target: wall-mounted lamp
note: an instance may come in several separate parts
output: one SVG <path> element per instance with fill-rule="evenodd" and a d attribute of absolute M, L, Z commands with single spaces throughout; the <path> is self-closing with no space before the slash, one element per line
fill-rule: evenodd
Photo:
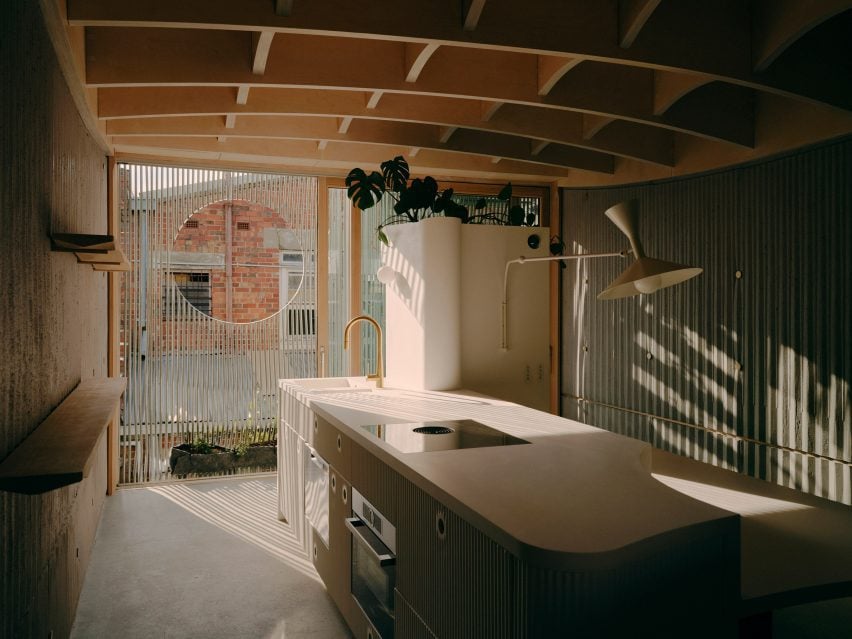
<path fill-rule="evenodd" d="M 632 251 L 636 259 L 631 265 L 602 292 L 598 294 L 597 299 L 605 300 L 614 299 L 640 294 L 648 294 L 687 280 L 700 274 L 704 269 L 655 259 L 645 255 L 638 237 L 638 200 L 633 200 L 617 204 L 606 211 L 605 215 L 623 232 L 630 242 Z"/>
<path fill-rule="evenodd" d="M 508 330 L 507 301 L 509 268 L 513 264 L 523 264 L 531 262 L 576 260 L 607 257 L 626 257 L 628 253 L 633 253 L 635 261 L 603 291 L 597 295 L 597 299 L 604 300 L 616 299 L 635 295 L 652 293 L 663 288 L 685 281 L 700 274 L 704 269 L 650 258 L 645 255 L 638 237 L 638 200 L 632 200 L 617 204 L 606 211 L 605 215 L 625 234 L 631 245 L 631 249 L 610 253 L 597 253 L 528 258 L 522 256 L 506 263 L 504 278 L 502 306 L 502 349 L 508 350 Z"/>

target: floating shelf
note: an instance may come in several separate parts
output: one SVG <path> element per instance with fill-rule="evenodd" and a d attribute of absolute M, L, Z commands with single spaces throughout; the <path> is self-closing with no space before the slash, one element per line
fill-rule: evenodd
<path fill-rule="evenodd" d="M 51 235 L 52 250 L 63 252 L 73 252 L 77 258 L 78 263 L 90 264 L 95 271 L 130 271 L 130 265 L 122 250 L 116 246 L 113 235 L 76 234 L 59 233 Z"/>
<path fill-rule="evenodd" d="M 51 234 L 52 250 L 56 251 L 95 254 L 105 254 L 116 249 L 114 238 L 112 235 L 80 234 L 62 233 Z"/>
<path fill-rule="evenodd" d="M 39 494 L 79 482 L 89 474 L 96 453 L 95 448 L 101 435 L 115 415 L 126 386 L 126 378 L 97 378 L 83 381 L 29 436 L 0 463 L 0 490 L 26 494 Z"/>

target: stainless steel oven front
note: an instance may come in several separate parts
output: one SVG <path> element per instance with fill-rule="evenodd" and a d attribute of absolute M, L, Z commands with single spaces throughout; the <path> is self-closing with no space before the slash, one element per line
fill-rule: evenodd
<path fill-rule="evenodd" d="M 396 528 L 356 490 L 352 489 L 352 503 L 353 517 L 346 520 L 346 526 L 352 532 L 351 555 L 351 594 L 370 621 L 378 635 L 375 639 L 392 639 L 394 632 L 394 593 L 396 573 Z"/>

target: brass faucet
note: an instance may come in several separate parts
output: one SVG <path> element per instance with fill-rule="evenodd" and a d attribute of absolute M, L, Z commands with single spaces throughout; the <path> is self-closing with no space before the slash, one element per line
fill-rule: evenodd
<path fill-rule="evenodd" d="M 364 321 L 370 323 L 375 327 L 377 334 L 377 347 L 376 351 L 377 359 L 376 370 L 375 374 L 367 375 L 367 380 L 375 380 L 377 388 L 383 388 L 383 352 L 382 348 L 383 334 L 381 327 L 376 320 L 369 316 L 365 315 L 361 315 L 353 318 L 346 325 L 344 331 L 344 349 L 348 349 L 349 345 L 349 337 L 350 331 L 353 325 L 360 321 Z"/>

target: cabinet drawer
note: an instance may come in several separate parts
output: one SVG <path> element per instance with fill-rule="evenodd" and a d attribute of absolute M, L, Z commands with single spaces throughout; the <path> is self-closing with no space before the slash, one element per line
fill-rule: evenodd
<path fill-rule="evenodd" d="M 321 456 L 340 473 L 347 477 L 351 476 L 351 440 L 332 425 L 320 417 L 314 416 L 314 447 Z"/>

